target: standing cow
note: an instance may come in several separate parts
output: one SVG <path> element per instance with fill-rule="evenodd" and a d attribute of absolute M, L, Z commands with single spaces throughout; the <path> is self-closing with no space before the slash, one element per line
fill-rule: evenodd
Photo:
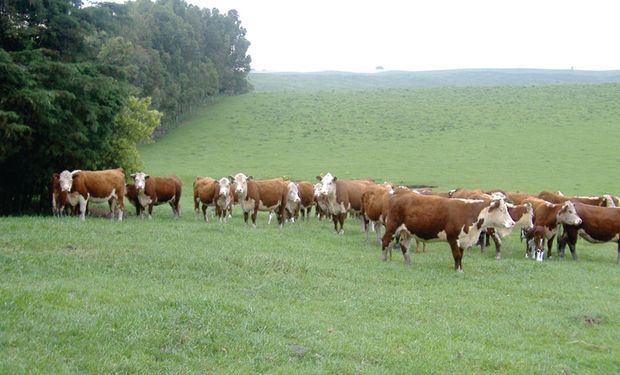
<path fill-rule="evenodd" d="M 411 263 L 410 251 L 409 246 L 412 237 L 425 241 L 444 241 L 449 243 L 454 259 L 454 269 L 463 272 L 462 259 L 465 249 L 470 247 L 478 241 L 481 232 L 489 227 L 502 228 L 510 228 L 515 224 L 508 212 L 506 204 L 503 199 L 483 200 L 469 200 L 420 195 L 412 192 L 403 192 L 395 195 L 390 199 L 388 214 L 386 220 L 386 230 L 382 240 L 382 260 L 387 260 L 387 249 L 395 234 L 400 233 L 400 244 L 406 265 Z"/>
<path fill-rule="evenodd" d="M 256 225 L 256 217 L 258 211 L 276 212 L 280 227 L 282 227 L 285 219 L 285 209 L 288 199 L 288 183 L 280 178 L 265 180 L 256 180 L 251 176 L 247 176 L 242 173 L 238 173 L 233 178 L 235 186 L 235 193 L 238 198 L 239 204 L 243 212 L 245 225 L 248 225 L 248 219 L 251 213 L 252 224 L 255 229 Z"/>
<path fill-rule="evenodd" d="M 327 203 L 328 212 L 332 217 L 335 231 L 340 234 L 344 234 L 343 224 L 348 213 L 360 213 L 362 209 L 362 202 L 361 197 L 367 187 L 375 185 L 375 183 L 369 180 L 340 180 L 329 172 L 324 176 L 316 176 L 321 183 L 320 192 L 320 196 L 325 198 Z M 337 228 L 340 223 L 340 230 Z M 360 224 L 363 226 L 363 222 Z"/>
<path fill-rule="evenodd" d="M 79 204 L 80 212 L 80 219 L 85 221 L 85 217 L 88 201 L 101 202 L 109 202 L 113 217 L 117 204 L 119 209 L 118 220 L 122 221 L 123 216 L 125 184 L 124 172 L 122 168 L 98 171 L 77 170 L 70 172 L 66 170 L 61 173 L 59 177 L 61 192 L 67 192 L 67 201 L 73 206 Z"/>
<path fill-rule="evenodd" d="M 154 206 L 160 205 L 165 203 L 169 203 L 172 209 L 174 218 L 180 217 L 180 201 L 182 190 L 182 185 L 180 180 L 175 176 L 151 176 L 142 172 L 137 172 L 130 175 L 134 181 L 136 190 L 138 194 L 138 206 L 136 206 L 139 216 L 144 216 L 144 211 L 148 206 L 148 215 L 150 220 L 152 217 L 152 211 Z"/>

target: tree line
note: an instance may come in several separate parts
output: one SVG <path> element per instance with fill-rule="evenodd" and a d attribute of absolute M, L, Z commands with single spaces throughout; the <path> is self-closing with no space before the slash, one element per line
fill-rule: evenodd
<path fill-rule="evenodd" d="M 252 89 L 247 79 L 252 58 L 246 53 L 250 43 L 236 11 L 232 10 L 225 14 L 216 9 L 203 9 L 180 0 L 138 0 L 121 4 L 107 2 L 84 7 L 81 0 L 5 0 L 0 3 L 0 160 L 0 215 L 42 211 L 49 207 L 49 181 L 52 173 L 67 169 L 100 169 L 122 167 L 127 171 L 141 167 L 136 144 L 151 140 L 154 130 L 170 129 L 184 115 L 218 95 L 233 95 L 247 92 Z"/>

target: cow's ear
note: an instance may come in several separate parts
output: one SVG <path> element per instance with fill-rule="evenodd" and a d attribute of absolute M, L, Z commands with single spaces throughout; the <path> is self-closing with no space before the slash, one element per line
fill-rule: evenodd
<path fill-rule="evenodd" d="M 136 175 L 136 173 L 132 173 L 131 175 L 130 173 L 130 177 L 134 179 L 135 179 Z"/>
<path fill-rule="evenodd" d="M 150 178 L 150 175 L 146 174 L 145 175 L 145 180 Z"/>
<path fill-rule="evenodd" d="M 247 180 L 251 180 L 255 178 L 253 176 L 249 176 L 248 175 Z"/>
<path fill-rule="evenodd" d="M 322 177 L 319 175 L 317 175 L 316 178 L 318 181 L 322 181 Z"/>
<path fill-rule="evenodd" d="M 338 178 L 334 176 L 332 181 L 334 181 L 334 183 L 337 179 Z"/>
<path fill-rule="evenodd" d="M 230 176 L 227 177 L 230 182 L 232 183 L 234 181 L 234 177 Z"/>
<path fill-rule="evenodd" d="M 490 210 L 492 210 L 496 209 L 500 207 L 500 200 L 493 200 L 490 206 Z"/>

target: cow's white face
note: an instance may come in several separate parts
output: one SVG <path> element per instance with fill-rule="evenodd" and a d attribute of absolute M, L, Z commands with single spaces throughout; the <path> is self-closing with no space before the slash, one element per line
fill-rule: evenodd
<path fill-rule="evenodd" d="M 488 227 L 503 228 L 507 229 L 512 228 L 515 224 L 508 211 L 506 203 L 503 199 L 493 199 L 490 204 L 488 208 L 488 212 L 486 218 L 485 223 Z"/>
<path fill-rule="evenodd" d="M 230 190 L 231 180 L 227 177 L 223 177 L 218 181 L 219 187 L 219 195 L 222 196 L 229 196 Z"/>
<path fill-rule="evenodd" d="M 247 181 L 252 177 L 249 177 L 242 173 L 237 173 L 233 178 L 234 183 L 236 187 L 235 192 L 239 195 L 243 195 L 247 194 Z"/>
<path fill-rule="evenodd" d="M 327 196 L 331 195 L 335 192 L 336 188 L 336 183 L 337 177 L 331 175 L 331 173 L 327 173 L 326 175 L 321 178 L 321 182 L 320 195 L 324 195 Z"/>
<path fill-rule="evenodd" d="M 294 204 L 301 202 L 301 200 L 299 196 L 299 191 L 298 186 L 297 184 L 293 182 L 289 182 L 288 184 L 288 188 L 287 201 L 289 202 L 296 203 Z"/>
<path fill-rule="evenodd" d="M 150 176 L 142 172 L 137 172 L 133 174 L 131 174 L 131 176 L 135 182 L 135 186 L 138 192 L 144 192 L 146 183 L 146 181 Z"/>
<path fill-rule="evenodd" d="M 558 211 L 557 216 L 557 222 L 569 225 L 579 225 L 582 223 L 582 219 L 578 215 L 575 208 L 574 204 L 570 201 L 566 201 L 562 206 L 562 208 Z"/>
<path fill-rule="evenodd" d="M 62 192 L 70 192 L 71 188 L 72 188 L 73 178 L 73 174 L 67 170 L 66 170 L 62 172 L 61 171 L 59 178 L 60 187 Z"/>
<path fill-rule="evenodd" d="M 313 189 L 313 195 L 318 198 L 320 195 L 320 193 L 322 185 L 319 181 L 318 183 L 314 184 Z"/>

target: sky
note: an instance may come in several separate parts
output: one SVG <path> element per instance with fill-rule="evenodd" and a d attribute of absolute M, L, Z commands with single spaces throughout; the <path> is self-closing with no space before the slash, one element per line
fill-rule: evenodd
<path fill-rule="evenodd" d="M 387 70 L 406 70 L 413 71 L 480 68 L 519 68 L 605 70 L 620 69 L 620 0 L 559 1 L 555 0 L 381 0 L 341 1 L 337 0 L 185 0 L 202 8 L 218 8 L 222 13 L 236 8 L 251 45 L 248 51 L 252 58 L 252 68 L 257 71 L 309 72 L 331 70 L 361 72 L 373 72 L 380 66 Z"/>

